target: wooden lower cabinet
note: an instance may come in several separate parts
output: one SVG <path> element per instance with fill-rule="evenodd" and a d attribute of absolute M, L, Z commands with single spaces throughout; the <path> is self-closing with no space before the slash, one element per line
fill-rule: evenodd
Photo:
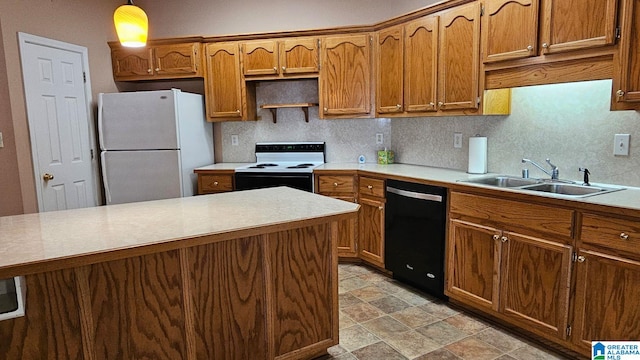
<path fill-rule="evenodd" d="M 384 268 L 384 248 L 385 204 L 384 199 L 369 198 L 361 197 L 359 201 L 360 206 L 359 219 L 359 236 L 358 241 L 359 243 L 358 252 L 361 259 L 371 264 L 380 268 Z"/>
<path fill-rule="evenodd" d="M 350 202 L 357 202 L 356 194 L 357 184 L 357 179 L 355 172 L 345 171 L 330 172 L 330 171 L 315 175 L 316 192 L 323 195 Z M 338 227 L 338 255 L 340 259 L 358 259 L 358 253 L 357 241 L 358 237 L 358 218 L 340 221 Z"/>
<path fill-rule="evenodd" d="M 209 194 L 233 191 L 234 189 L 234 177 L 233 173 L 229 174 L 219 174 L 218 172 L 214 174 L 203 172 L 196 172 L 198 175 L 198 195 Z"/>
<path fill-rule="evenodd" d="M 634 260 L 590 250 L 583 250 L 578 253 L 575 312 L 576 316 L 573 332 L 574 343 L 587 354 L 591 349 L 591 340 L 637 341 L 640 336 L 640 263 Z"/>

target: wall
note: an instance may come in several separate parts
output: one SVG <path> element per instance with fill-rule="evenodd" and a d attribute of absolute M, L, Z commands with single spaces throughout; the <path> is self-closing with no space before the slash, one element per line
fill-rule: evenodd
<path fill-rule="evenodd" d="M 0 149 L 0 216 L 13 215 L 22 213 L 22 198 L 20 188 L 20 183 L 18 173 L 18 166 L 15 142 L 9 97 L 9 91 L 7 86 L 0 86 L 0 131 L 3 137 L 4 147 Z M 7 73 L 3 46 L 0 41 L 0 84 L 7 84 Z M 0 40 L 2 37 L 1 25 L 0 27 Z"/>

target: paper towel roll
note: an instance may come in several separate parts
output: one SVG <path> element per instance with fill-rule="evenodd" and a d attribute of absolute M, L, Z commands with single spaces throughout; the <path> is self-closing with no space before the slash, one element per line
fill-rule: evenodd
<path fill-rule="evenodd" d="M 469 138 L 469 154 L 468 169 L 468 173 L 473 174 L 483 174 L 487 172 L 487 137 L 474 136 Z"/>

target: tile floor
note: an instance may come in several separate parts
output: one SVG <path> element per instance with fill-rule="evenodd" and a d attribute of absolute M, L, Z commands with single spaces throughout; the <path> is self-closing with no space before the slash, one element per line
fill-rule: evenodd
<path fill-rule="evenodd" d="M 403 359 L 484 360 L 496 359 L 501 360 L 565 359 L 521 338 L 514 336 L 451 307 L 445 303 L 391 279 L 365 266 L 354 264 L 339 264 L 340 344 L 329 349 L 329 354 L 319 359 L 326 360 L 399 360 Z"/>

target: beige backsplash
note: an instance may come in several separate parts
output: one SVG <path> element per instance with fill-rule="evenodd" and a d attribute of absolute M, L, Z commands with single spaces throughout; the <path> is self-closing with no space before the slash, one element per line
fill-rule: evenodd
<path fill-rule="evenodd" d="M 521 159 L 526 157 L 543 164 L 547 157 L 559 167 L 561 179 L 582 180 L 578 167 L 590 168 L 591 181 L 640 187 L 640 141 L 640 112 L 632 111 L 609 112 L 610 80 L 518 88 L 512 90 L 512 110 L 509 116 L 432 117 L 424 118 L 318 120 L 317 106 L 309 109 L 310 122 L 306 124 L 301 109 L 278 109 L 278 122 L 274 125 L 269 110 L 258 109 L 262 120 L 255 122 L 228 122 L 221 125 L 223 143 L 222 160 L 226 162 L 254 162 L 254 143 L 260 141 L 327 141 L 327 162 L 355 162 L 359 154 L 365 155 L 367 162 L 376 162 L 376 150 L 387 147 L 395 151 L 396 162 L 466 170 L 468 158 L 468 138 L 476 134 L 488 137 L 488 168 L 490 172 L 519 175 L 523 166 Z M 277 82 L 260 82 L 257 91 L 258 106 L 266 103 L 317 102 L 317 82 L 312 80 Z M 613 136 L 617 133 L 631 133 L 630 157 L 613 156 Z M 463 133 L 463 146 L 460 150 L 453 147 L 453 132 Z M 532 177 L 547 177 L 544 173 L 529 164 L 529 172 Z M 375 133 L 384 133 L 384 144 L 378 146 L 375 142 Z M 231 146 L 231 134 L 239 135 L 239 146 Z"/>

